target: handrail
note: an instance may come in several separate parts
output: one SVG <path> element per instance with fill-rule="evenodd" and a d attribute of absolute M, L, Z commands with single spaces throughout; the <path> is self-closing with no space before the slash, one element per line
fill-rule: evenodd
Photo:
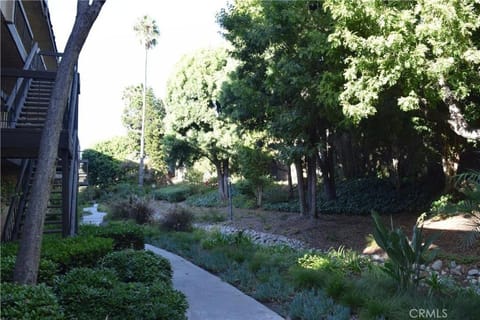
<path fill-rule="evenodd" d="M 6 104 L 7 108 L 6 112 L 10 112 L 10 111 L 13 107 L 15 100 L 18 95 L 15 91 L 23 84 L 24 78 L 18 78 L 13 90 L 9 97 Z M 24 65 L 23 70 L 29 70 L 36 55 L 38 50 L 38 43 L 35 43 L 32 48 L 32 49 L 27 58 Z"/>
<path fill-rule="evenodd" d="M 67 135 L 70 143 L 74 144 L 75 142 L 76 136 L 78 120 L 78 105 L 79 83 L 79 74 L 77 73 L 75 67 L 75 71 L 73 77 L 70 89 L 70 94 L 68 98 L 63 120 L 63 129 L 68 130 Z M 72 156 L 76 151 L 73 147 L 72 150 Z"/>
<path fill-rule="evenodd" d="M 27 192 L 26 188 L 28 185 L 28 176 L 31 172 L 31 159 L 23 159 L 22 162 L 20 174 L 15 189 L 15 193 L 11 200 L 8 213 L 2 234 L 2 241 L 9 241 L 13 239 L 20 219 L 17 216 L 24 207 L 20 205 L 22 199 Z"/>

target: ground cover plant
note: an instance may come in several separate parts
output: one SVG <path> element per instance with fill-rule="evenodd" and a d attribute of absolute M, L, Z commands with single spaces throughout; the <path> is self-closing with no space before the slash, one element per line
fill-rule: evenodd
<path fill-rule="evenodd" d="M 296 250 L 285 247 L 262 247 L 254 244 L 241 233 L 230 235 L 224 235 L 217 232 L 209 233 L 198 229 L 192 232 L 160 232 L 155 235 L 151 234 L 150 243 L 181 255 L 198 265 L 216 274 L 284 316 L 289 316 L 293 319 L 350 319 L 351 314 L 355 314 L 361 319 L 407 319 L 409 310 L 416 308 L 447 310 L 449 317 L 467 319 L 474 319 L 476 307 L 480 302 L 480 296 L 471 289 L 459 287 L 452 283 L 442 283 L 442 290 L 435 290 L 433 282 L 424 279 L 418 288 L 412 287 L 402 288 L 397 280 L 383 271 L 382 267 L 361 256 L 354 251 L 341 248 L 324 252 L 313 250 Z"/>

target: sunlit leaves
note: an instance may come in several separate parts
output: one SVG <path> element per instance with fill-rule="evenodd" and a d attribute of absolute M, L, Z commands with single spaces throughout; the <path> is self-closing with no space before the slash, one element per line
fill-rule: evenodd
<path fill-rule="evenodd" d="M 226 74 L 234 67 L 234 62 L 227 57 L 226 49 L 217 49 L 215 50 L 200 50 L 192 54 L 184 56 L 177 65 L 174 73 L 169 80 L 167 91 L 167 115 L 166 120 L 167 130 L 171 136 L 184 144 L 180 150 L 188 150 L 213 160 L 229 159 L 231 150 L 237 139 L 236 127 L 228 121 L 222 117 L 223 107 L 220 98 L 223 83 L 226 81 Z"/>
<path fill-rule="evenodd" d="M 346 48 L 349 52 L 346 60 L 347 66 L 344 73 L 346 81 L 340 100 L 347 115 L 356 121 L 374 114 L 381 94 L 394 86 L 403 88 L 403 94 L 397 97 L 399 106 L 404 110 L 411 110 L 419 107 L 421 101 L 431 107 L 444 98 L 438 81 L 445 78 L 459 102 L 467 98 L 474 92 L 479 93 L 480 74 L 479 69 L 480 56 L 479 51 L 480 6 L 478 1 L 448 1 L 444 0 L 400 1 L 366 1 L 326 0 L 325 7 L 335 19 L 335 31 L 328 37 L 332 45 Z"/>

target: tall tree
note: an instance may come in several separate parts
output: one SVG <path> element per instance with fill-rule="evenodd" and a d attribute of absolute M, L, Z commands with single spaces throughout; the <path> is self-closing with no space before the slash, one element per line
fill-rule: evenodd
<path fill-rule="evenodd" d="M 237 97 L 237 102 L 228 106 L 233 117 L 254 118 L 262 119 L 269 131 L 280 143 L 283 156 L 296 164 L 300 205 L 302 213 L 313 217 L 317 216 L 316 196 L 317 176 L 317 166 L 321 168 L 327 198 L 335 198 L 333 166 L 333 151 L 331 138 L 341 118 L 337 102 L 337 96 L 341 83 L 341 66 L 338 57 L 327 40 L 331 27 L 331 18 L 322 10 L 320 2 L 247 0 L 249 1 L 236 1 L 219 15 L 219 22 L 225 30 L 225 36 L 233 45 L 233 56 L 241 62 L 235 76 L 232 80 L 232 88 L 226 91 Z M 306 194 L 303 187 L 303 171 L 307 169 Z M 263 97 L 255 102 L 247 95 Z M 229 106 L 235 106 L 244 110 L 233 110 Z"/>
<path fill-rule="evenodd" d="M 139 185 L 143 187 L 144 177 L 144 162 L 145 154 L 144 150 L 145 138 L 144 139 L 145 131 L 145 124 L 146 102 L 147 78 L 147 73 L 148 67 L 147 63 L 148 59 L 148 50 L 152 49 L 157 43 L 157 39 L 160 34 L 158 27 L 155 20 L 150 17 L 146 15 L 139 19 L 134 27 L 136 33 L 145 49 L 144 70 L 143 98 L 142 113 L 141 137 L 140 142 L 140 152 L 139 175 Z"/>
<path fill-rule="evenodd" d="M 55 171 L 55 167 L 62 124 L 75 69 L 79 55 L 92 26 L 99 14 L 106 0 L 95 0 L 91 1 L 77 0 L 77 14 L 61 60 L 59 65 L 55 82 L 40 143 L 37 169 L 34 176 L 31 195 L 25 218 L 25 223 L 15 265 L 13 280 L 18 283 L 34 285 L 37 279 L 44 224 L 51 187 Z"/>
<path fill-rule="evenodd" d="M 167 119 L 166 130 L 169 134 L 169 140 L 170 150 L 176 150 L 179 157 L 186 159 L 194 153 L 198 156 L 207 158 L 216 167 L 219 187 L 219 194 L 222 199 L 228 199 L 228 183 L 230 160 L 233 149 L 238 139 L 235 125 L 223 116 L 223 106 L 220 101 L 220 92 L 228 71 L 232 69 L 233 61 L 228 58 L 226 50 L 221 48 L 209 50 L 200 50 L 192 54 L 184 56 L 177 65 L 175 70 L 168 82 L 166 104 Z"/>
<path fill-rule="evenodd" d="M 376 113 L 381 99 L 387 94 L 397 102 L 395 107 L 411 114 L 412 121 L 419 119 L 428 125 L 436 136 L 437 144 L 436 148 L 442 159 L 444 172 L 448 182 L 455 173 L 458 165 L 460 152 L 464 148 L 466 139 L 476 140 L 480 139 L 480 116 L 479 111 L 480 95 L 480 7 L 477 1 L 422 0 L 416 1 L 366 1 L 326 0 L 326 7 L 332 14 L 335 21 L 335 31 L 329 38 L 334 46 L 344 47 L 348 53 L 346 57 L 347 66 L 344 73 L 346 81 L 340 100 L 345 114 L 357 122 Z"/>
<path fill-rule="evenodd" d="M 165 173 L 165 161 L 163 155 L 162 146 L 161 142 L 164 134 L 163 118 L 165 117 L 165 109 L 162 100 L 156 97 L 151 87 L 146 90 L 145 99 L 146 104 L 145 111 L 145 118 L 143 121 L 143 85 L 125 87 L 123 94 L 124 108 L 122 116 L 122 122 L 127 131 L 127 135 L 134 145 L 138 146 L 141 140 L 142 124 L 144 133 L 144 151 L 145 155 L 148 159 L 148 165 L 157 173 Z"/>

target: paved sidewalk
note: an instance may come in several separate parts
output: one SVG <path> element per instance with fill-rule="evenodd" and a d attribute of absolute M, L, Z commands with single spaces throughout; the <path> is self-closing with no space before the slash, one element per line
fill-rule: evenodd
<path fill-rule="evenodd" d="M 90 214 L 87 214 L 83 215 L 81 224 L 89 224 L 100 225 L 103 221 L 104 216 L 108 213 L 104 212 L 100 212 L 96 209 L 98 209 L 98 204 L 94 204 L 92 207 L 84 208 L 83 211 L 86 212 L 90 212 Z"/>
<path fill-rule="evenodd" d="M 146 244 L 145 249 L 167 258 L 170 262 L 174 271 L 173 280 L 174 287 L 185 294 L 189 304 L 189 308 L 187 314 L 189 320 L 282 320 L 283 318 L 274 312 L 255 300 L 219 278 L 200 268 L 179 256 L 159 248 Z"/>

